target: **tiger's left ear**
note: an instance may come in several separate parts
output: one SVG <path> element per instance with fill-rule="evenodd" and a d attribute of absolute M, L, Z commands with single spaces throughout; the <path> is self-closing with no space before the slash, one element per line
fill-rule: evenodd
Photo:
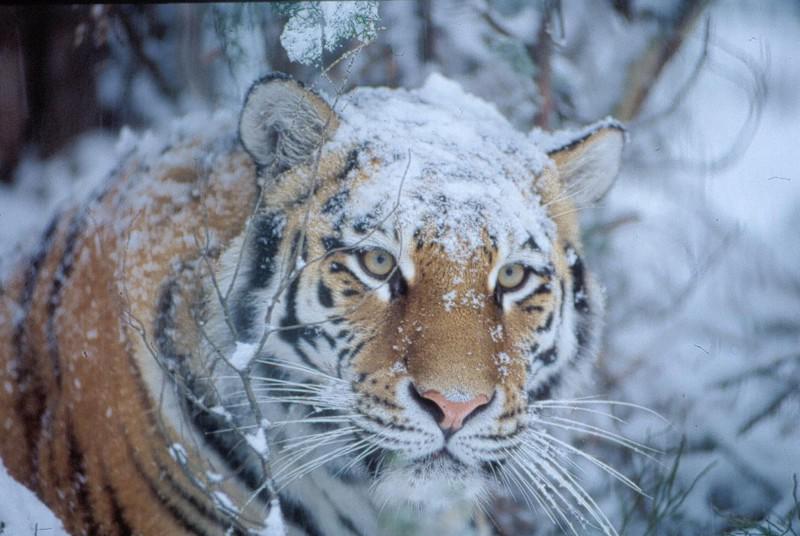
<path fill-rule="evenodd" d="M 571 138 L 567 136 L 563 137 L 557 132 L 552 138 L 561 141 L 557 148 L 548 150 L 548 155 L 554 162 L 559 172 L 560 178 L 564 184 L 566 193 L 579 205 L 589 205 L 601 199 L 614 183 L 620 169 L 622 152 L 626 136 L 625 128 L 619 122 L 607 120 L 587 127 Z"/>
<path fill-rule="evenodd" d="M 240 117 L 239 132 L 241 143 L 259 167 L 276 176 L 287 170 L 310 161 L 324 142 L 332 136 L 339 124 L 338 117 L 324 99 L 287 75 L 280 73 L 272 73 L 255 82 L 247 93 Z"/>

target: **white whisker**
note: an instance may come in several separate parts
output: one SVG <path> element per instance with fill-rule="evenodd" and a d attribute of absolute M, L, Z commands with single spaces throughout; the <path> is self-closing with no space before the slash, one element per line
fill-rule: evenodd
<path fill-rule="evenodd" d="M 584 433 L 593 436 L 605 439 L 611 442 L 627 448 L 649 459 L 654 460 L 653 454 L 660 454 L 658 450 L 620 435 L 592 425 L 566 418 L 553 416 L 549 419 L 543 419 L 539 417 L 533 418 L 536 423 L 547 425 L 562 429 Z"/>
<path fill-rule="evenodd" d="M 534 439 L 541 444 L 546 443 L 554 442 L 569 451 L 585 459 L 604 471 L 633 490 L 642 495 L 649 498 L 637 484 L 632 481 L 627 477 L 612 467 L 593 456 L 561 440 L 542 430 L 537 430 Z"/>
<path fill-rule="evenodd" d="M 590 396 L 574 399 L 554 399 L 531 402 L 530 407 L 544 407 L 552 405 L 604 405 L 626 407 L 642 411 L 651 415 L 657 418 L 668 425 L 670 421 L 654 410 L 638 404 L 627 402 L 602 399 Z"/>
<path fill-rule="evenodd" d="M 594 520 L 606 536 L 617 536 L 618 533 L 602 510 L 591 496 L 576 480 L 570 472 L 562 467 L 545 451 L 537 450 L 539 466 L 547 471 L 552 477 L 559 484 L 570 493 L 577 502 Z M 578 519 L 583 519 L 580 515 Z"/>

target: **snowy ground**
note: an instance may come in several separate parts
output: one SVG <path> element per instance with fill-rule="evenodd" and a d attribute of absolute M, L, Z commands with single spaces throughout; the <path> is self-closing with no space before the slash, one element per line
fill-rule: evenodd
<path fill-rule="evenodd" d="M 682 527 L 680 534 L 713 534 L 730 525 L 730 516 L 782 516 L 792 508 L 792 475 L 800 472 L 800 401 L 796 395 L 800 376 L 800 237 L 800 154 L 797 149 L 800 116 L 798 47 L 800 43 L 800 18 L 787 16 L 773 4 L 755 4 L 735 10 L 723 2 L 711 14 L 716 45 L 710 51 L 710 64 L 682 105 L 656 127 L 631 125 L 632 142 L 622 176 L 603 206 L 586 212 L 592 262 L 609 291 L 606 348 L 597 369 L 597 395 L 654 408 L 671 422 L 667 427 L 643 412 L 623 412 L 629 423 L 619 427 L 628 436 L 656 444 L 667 453 L 660 459 L 666 472 L 672 467 L 678 443 L 686 437 L 674 487 L 676 494 L 697 481 L 668 527 Z M 58 204 L 88 191 L 106 175 L 115 162 L 116 137 L 97 132 L 84 136 L 59 157 L 43 163 L 31 155 L 21 166 L 16 186 L 0 188 L 0 274 L 8 268 L 8 260 L 18 241 L 30 248 Z M 34 497 L 0 470 L 0 534 L 35 534 L 60 534 L 57 523 Z M 737 131 L 748 118 L 749 98 L 742 57 L 751 58 L 769 88 L 760 122 L 749 144 L 737 144 Z M 616 524 L 631 515 L 626 534 L 645 534 L 648 517 L 630 514 L 631 497 L 616 486 L 607 494 L 607 478 L 599 478 L 593 487 L 605 496 L 602 504 Z M 639 456 L 630 459 L 596 446 L 632 476 L 641 471 L 643 486 L 650 494 L 661 479 Z M 689 73 L 702 45 L 699 31 L 670 68 L 677 80 Z M 646 109 L 656 113 L 675 90 L 674 82 L 658 87 Z"/>
<path fill-rule="evenodd" d="M 13 478 L 8 475 L 4 466 L 0 463 L 0 514 L 0 535 L 19 536 L 37 535 L 56 536 L 68 536 L 60 522 L 45 505 L 43 505 L 33 493 L 23 486 L 19 485 Z"/>

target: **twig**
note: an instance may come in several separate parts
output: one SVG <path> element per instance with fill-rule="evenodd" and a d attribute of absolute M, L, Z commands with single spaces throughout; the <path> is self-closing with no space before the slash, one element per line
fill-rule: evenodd
<path fill-rule="evenodd" d="M 628 122 L 637 116 L 663 70 L 672 58 L 680 49 L 683 42 L 693 29 L 700 16 L 708 4 L 710 0 L 683 1 L 682 8 L 676 18 L 674 25 L 670 27 L 671 32 L 667 36 L 660 34 L 654 37 L 645 53 L 636 61 L 632 65 L 628 71 L 626 89 L 621 100 L 614 109 L 614 116 L 623 121 Z"/>

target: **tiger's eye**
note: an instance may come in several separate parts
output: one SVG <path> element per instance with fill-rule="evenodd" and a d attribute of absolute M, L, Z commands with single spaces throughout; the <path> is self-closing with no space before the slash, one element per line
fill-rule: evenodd
<path fill-rule="evenodd" d="M 527 273 L 525 266 L 519 263 L 510 264 L 504 265 L 500 270 L 497 277 L 497 283 L 504 290 L 514 290 L 522 285 L 526 279 Z"/>
<path fill-rule="evenodd" d="M 384 249 L 378 248 L 374 248 L 361 253 L 360 258 L 362 268 L 370 275 L 379 279 L 383 279 L 390 275 L 395 266 L 396 262 L 394 256 Z"/>

